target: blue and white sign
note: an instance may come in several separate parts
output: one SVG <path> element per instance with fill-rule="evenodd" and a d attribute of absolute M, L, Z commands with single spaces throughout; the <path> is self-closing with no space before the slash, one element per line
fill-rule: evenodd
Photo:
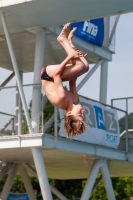
<path fill-rule="evenodd" d="M 88 20 L 80 22 L 74 23 L 71 24 L 71 29 L 75 27 L 77 27 L 77 29 L 75 33 L 75 35 L 79 36 L 80 37 L 89 42 L 98 46 L 102 46 L 104 38 L 104 18 L 98 18 L 100 19 Z"/>
<path fill-rule="evenodd" d="M 73 138 L 74 139 L 80 141 L 96 144 L 117 148 L 119 144 L 120 138 L 119 124 L 117 116 L 117 111 L 114 109 L 110 109 L 97 102 L 96 102 L 89 100 L 86 99 L 82 97 L 80 97 L 80 102 L 83 107 L 85 111 L 85 119 L 87 124 L 89 125 L 85 133 L 84 133 Z M 65 133 L 64 126 L 64 122 L 62 119 L 61 121 L 60 131 L 59 134 L 64 137 L 67 137 L 67 134 Z M 64 116 L 64 111 L 60 109 L 59 112 L 60 112 L 60 116 L 61 120 Z"/>
<path fill-rule="evenodd" d="M 9 194 L 7 200 L 29 200 L 28 195 L 24 193 L 25 194 Z"/>

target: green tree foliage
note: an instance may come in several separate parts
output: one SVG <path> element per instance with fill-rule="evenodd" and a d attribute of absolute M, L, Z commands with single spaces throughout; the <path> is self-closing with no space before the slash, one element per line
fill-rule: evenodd
<path fill-rule="evenodd" d="M 27 134 L 28 132 L 28 127 L 26 117 L 24 113 L 24 112 L 23 110 L 22 119 L 22 134 Z M 32 101 L 30 101 L 29 105 L 29 109 L 28 109 L 30 117 L 31 117 L 31 111 L 32 105 Z"/>
<path fill-rule="evenodd" d="M 43 120 L 44 125 L 50 118 L 54 113 L 54 106 L 49 102 L 51 101 L 47 101 L 45 108 L 44 106 L 43 115 L 44 117 Z M 47 133 L 50 134 L 54 135 L 54 123 L 47 129 Z"/>
<path fill-rule="evenodd" d="M 54 179 L 50 180 L 52 179 L 49 180 L 51 185 L 55 187 L 63 194 L 69 199 L 71 200 L 77 198 L 81 196 L 83 189 L 84 184 L 82 184 L 83 180 L 52 180 Z"/>
<path fill-rule="evenodd" d="M 113 186 L 116 199 L 117 200 L 129 200 L 132 195 L 133 197 L 133 178 L 131 177 L 120 177 L 118 178 L 112 178 L 112 182 Z M 99 185 L 92 195 L 90 199 L 93 200 L 106 200 L 108 199 L 106 193 L 105 188 L 102 180 Z"/>
<path fill-rule="evenodd" d="M 54 113 L 54 106 L 49 102 L 51 101 L 47 101 L 46 105 L 43 110 L 43 124 L 45 124 L 50 118 Z M 22 120 L 22 132 L 23 134 L 27 134 L 28 132 L 28 127 L 25 115 L 23 113 Z M 48 128 L 47 133 L 52 134 L 54 134 L 54 122 L 49 129 Z M 32 106 L 32 101 L 30 101 L 29 106 L 29 112 L 31 118 Z M 42 116 L 40 116 L 40 127 L 42 127 Z"/>
<path fill-rule="evenodd" d="M 108 200 L 107 197 L 104 185 L 103 181 L 101 181 L 97 188 L 93 193 L 90 199 L 91 200 Z"/>
<path fill-rule="evenodd" d="M 44 122 L 47 122 L 53 114 L 54 112 L 54 106 L 49 102 L 51 101 L 47 101 L 46 106 L 44 108 L 43 112 L 44 118 Z"/>
<path fill-rule="evenodd" d="M 115 192 L 116 199 L 119 200 L 127 200 L 131 197 L 129 196 L 133 196 L 133 178 L 131 177 L 121 177 L 117 178 L 113 178 L 113 184 Z"/>
<path fill-rule="evenodd" d="M 78 198 L 80 198 L 86 183 L 86 180 L 50 180 L 50 183 L 65 195 L 68 199 L 72 200 Z M 129 200 L 130 196 L 133 196 L 133 178 L 131 177 L 121 177 L 117 178 L 112 178 L 112 182 L 116 199 L 117 200 Z M 104 183 L 105 182 L 101 181 L 97 188 L 93 193 L 90 198 L 90 200 L 108 200 L 105 188 Z"/>
<path fill-rule="evenodd" d="M 133 113 L 130 113 L 128 116 L 128 129 L 133 129 Z M 124 131 L 126 126 L 125 125 L 125 116 L 119 120 L 120 129 L 120 133 Z"/>
<path fill-rule="evenodd" d="M 19 193 L 25 192 L 25 188 L 21 177 L 18 175 L 17 175 L 14 180 L 14 181 L 12 185 L 11 192 L 15 192 L 16 193 L 21 192 Z M 3 187 L 7 179 L 8 175 L 6 175 L 0 182 L 0 192 L 2 192 Z"/>
<path fill-rule="evenodd" d="M 24 184 L 22 179 L 21 176 L 17 175 L 14 180 L 11 190 L 12 193 L 22 193 L 26 192 Z"/>
<path fill-rule="evenodd" d="M 28 132 L 28 127 L 26 118 L 24 114 L 23 113 L 22 120 L 22 132 L 23 134 L 27 134 Z"/>
<path fill-rule="evenodd" d="M 84 187 L 86 183 L 86 180 L 56 180 L 50 179 L 49 181 L 51 185 L 52 185 L 55 187 L 67 197 L 68 199 L 73 200 L 77 198 L 80 198 Z M 117 200 L 129 200 L 130 197 L 133 196 L 133 178 L 131 177 L 121 177 L 117 178 L 112 178 L 112 182 L 116 199 Z M 91 200 L 107 200 L 107 197 L 103 181 L 101 181 L 97 188 L 93 193 L 90 199 Z M 12 193 L 25 193 L 26 191 L 22 178 L 21 179 L 20 175 L 17 175 L 14 180 L 11 190 Z M 32 186 L 34 190 L 37 190 L 38 196 L 37 200 L 42 200 L 42 198 L 39 184 L 38 179 L 34 177 L 30 177 L 30 179 Z M 1 193 L 5 182 L 7 178 L 7 174 L 0 183 L 0 191 Z M 56 198 L 54 195 L 52 196 L 55 198 Z"/>
<path fill-rule="evenodd" d="M 26 193 L 26 190 L 21 176 L 20 175 L 16 175 L 16 176 L 13 182 L 10 192 L 13 193 Z M 29 177 L 34 191 L 35 189 L 37 192 L 37 196 L 38 198 L 36 199 L 41 200 L 42 200 L 41 192 L 39 182 L 37 178 L 33 177 Z M 0 180 L 0 192 L 2 192 L 3 187 L 7 179 L 8 175 L 6 175 L 2 180 L 1 182 Z"/>
<path fill-rule="evenodd" d="M 4 185 L 8 175 L 6 175 L 0 182 L 0 193 L 2 190 Z"/>

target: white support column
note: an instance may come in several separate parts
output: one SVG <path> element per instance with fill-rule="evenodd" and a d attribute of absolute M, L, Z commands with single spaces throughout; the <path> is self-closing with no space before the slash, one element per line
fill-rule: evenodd
<path fill-rule="evenodd" d="M 32 148 L 32 152 L 35 164 L 37 171 L 39 181 L 42 193 L 43 199 L 46 200 L 52 200 L 52 197 L 48 180 L 46 171 L 42 154 L 41 150 L 38 148 Z M 45 34 L 45 30 L 43 29 L 41 29 L 36 31 L 36 47 L 35 54 L 34 73 L 34 83 L 39 83 L 40 81 L 40 72 L 44 64 L 44 52 Z M 32 101 L 32 122 L 36 124 L 36 127 L 34 131 L 37 132 L 39 131 L 39 127 L 40 121 L 39 123 L 40 118 L 41 106 L 41 86 L 37 85 L 39 86 L 34 86 L 33 90 Z"/>
<path fill-rule="evenodd" d="M 38 178 L 35 168 L 34 170 L 29 164 L 23 163 L 22 164 L 24 167 L 25 168 L 35 177 Z"/>
<path fill-rule="evenodd" d="M 117 15 L 115 22 L 110 35 L 109 39 L 109 43 L 111 43 L 116 30 L 116 28 L 120 18 L 120 15 Z"/>
<path fill-rule="evenodd" d="M 18 135 L 18 96 L 19 92 L 18 87 L 16 87 L 16 109 L 15 107 L 16 112 L 15 125 L 15 135 Z M 17 82 L 16 81 L 16 86 L 17 86 Z"/>
<path fill-rule="evenodd" d="M 79 84 L 77 87 L 77 91 L 79 91 L 88 80 L 97 69 L 103 62 L 103 60 L 98 61 L 95 65 L 94 67 L 93 65 L 93 67 L 87 74 L 84 78 Z"/>
<path fill-rule="evenodd" d="M 106 60 L 102 63 L 101 67 L 101 71 L 100 82 L 100 94 L 99 101 L 103 103 L 106 103 L 107 97 L 107 87 L 108 73 L 108 61 Z"/>
<path fill-rule="evenodd" d="M 108 62 L 109 61 L 105 60 L 104 61 L 101 65 L 101 69 L 100 84 L 100 92 L 99 101 L 103 103 L 106 103 L 107 97 L 107 86 L 108 70 Z M 110 17 L 105 17 L 104 20 L 104 25 L 105 23 L 104 30 L 105 34 L 104 38 L 103 45 L 104 46 L 108 48 L 109 46 L 109 35 L 110 21 Z"/>
<path fill-rule="evenodd" d="M 98 173 L 100 167 L 102 162 L 102 159 L 100 159 L 96 161 L 95 162 L 92 168 L 89 176 L 87 181 L 83 192 L 80 200 L 88 200 L 91 194 L 93 187 L 94 184 Z"/>
<path fill-rule="evenodd" d="M 114 192 L 113 189 L 111 181 L 109 172 L 107 164 L 106 159 L 103 159 L 103 161 L 101 165 L 101 171 L 104 182 L 105 188 L 107 193 L 108 199 L 109 200 L 115 200 Z"/>
<path fill-rule="evenodd" d="M 12 163 L 7 163 L 7 164 L 2 170 L 0 173 L 0 182 L 2 180 L 7 173 L 11 168 L 12 167 Z"/>
<path fill-rule="evenodd" d="M 11 188 L 12 184 L 12 183 L 17 172 L 19 167 L 19 164 L 13 164 L 13 165 L 10 171 L 7 179 L 1 194 L 1 198 L 0 196 L 1 200 L 6 200 Z"/>
<path fill-rule="evenodd" d="M 59 191 L 54 187 L 50 185 L 50 188 L 53 194 L 54 194 L 61 200 L 68 200 L 68 198 L 67 198 Z"/>
<path fill-rule="evenodd" d="M 18 67 L 15 56 L 11 40 L 9 33 L 8 28 L 6 21 L 5 16 L 3 11 L 1 11 L 1 18 L 5 34 L 9 50 L 13 66 L 17 82 L 21 98 L 23 105 L 23 106 L 25 113 L 27 121 L 27 122 L 29 129 L 30 133 L 32 133 L 31 122 L 30 123 L 30 118 L 29 114 L 28 109 L 25 98 L 24 93 L 22 86 L 21 80 L 19 72 Z"/>
<path fill-rule="evenodd" d="M 36 195 L 35 197 L 34 190 L 33 189 L 30 181 L 26 170 L 22 165 L 19 170 L 21 175 L 24 182 L 25 187 L 28 194 L 30 200 L 36 200 Z"/>
<path fill-rule="evenodd" d="M 101 181 L 102 179 L 102 175 L 98 178 L 97 179 L 93 187 L 92 194 L 94 191 L 97 187 Z"/>
<path fill-rule="evenodd" d="M 45 94 L 42 98 L 42 108 L 44 108 L 48 100 L 47 96 Z"/>
<path fill-rule="evenodd" d="M 50 185 L 50 188 L 53 194 L 54 194 L 61 200 L 68 200 L 63 194 L 54 187 Z M 37 179 L 38 177 L 36 171 L 29 165 L 25 163 L 23 163 L 23 166 L 28 169 L 26 170 L 30 170 L 28 171 L 31 172 Z"/>
<path fill-rule="evenodd" d="M 103 46 L 108 48 L 109 46 L 109 36 L 110 22 L 110 17 L 104 17 L 104 37 Z"/>
<path fill-rule="evenodd" d="M 19 107 L 18 112 L 18 135 L 22 134 L 22 103 L 20 93 L 18 93 L 19 97 L 18 95 L 18 109 Z M 21 71 L 20 74 L 20 75 L 22 83 L 23 83 L 23 75 Z"/>
<path fill-rule="evenodd" d="M 34 79 L 33 83 L 39 83 L 41 81 L 40 76 L 40 72 L 44 64 L 44 54 L 45 36 L 45 30 L 43 29 L 41 29 L 36 31 L 36 45 L 35 54 L 34 71 Z M 32 102 L 32 120 L 36 125 L 36 129 L 35 127 L 34 132 L 38 132 L 39 130 L 40 119 L 41 105 L 41 85 L 36 85 L 33 87 Z"/>
<path fill-rule="evenodd" d="M 16 83 L 17 87 L 16 88 L 16 128 L 14 129 L 16 129 L 15 133 L 18 135 L 21 135 L 22 133 L 22 104 L 21 97 L 19 91 L 17 81 Z M 22 74 L 20 71 L 20 77 L 22 83 Z"/>
<path fill-rule="evenodd" d="M 41 148 L 32 148 L 32 152 L 34 160 L 34 161 L 36 168 L 39 181 L 42 193 L 43 199 L 46 200 L 52 200 L 52 197 L 49 184 L 47 175 L 44 162 L 41 150 L 39 149 Z"/>
<path fill-rule="evenodd" d="M 21 135 L 22 133 L 22 103 L 20 95 L 19 94 L 18 105 L 19 108 L 18 113 L 18 135 Z"/>

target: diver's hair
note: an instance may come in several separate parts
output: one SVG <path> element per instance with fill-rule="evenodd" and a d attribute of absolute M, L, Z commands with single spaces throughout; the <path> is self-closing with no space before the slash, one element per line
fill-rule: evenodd
<path fill-rule="evenodd" d="M 79 135 L 85 132 L 86 130 L 87 125 L 84 121 L 77 119 L 78 118 L 73 115 L 69 115 L 68 117 L 65 113 L 64 115 L 64 127 L 68 136 L 69 137 L 71 138 L 77 135 Z"/>

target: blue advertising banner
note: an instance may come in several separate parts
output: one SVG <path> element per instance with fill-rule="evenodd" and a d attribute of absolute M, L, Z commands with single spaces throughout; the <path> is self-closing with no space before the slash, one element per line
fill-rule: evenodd
<path fill-rule="evenodd" d="M 99 102 L 92 101 L 88 99 L 81 97 L 80 98 L 80 102 L 84 109 L 85 113 L 85 120 L 88 125 L 89 125 L 84 133 L 80 135 L 73 137 L 74 140 L 96 144 L 101 145 L 107 146 L 113 148 L 118 148 L 118 147 L 120 140 L 120 136 L 119 123 L 117 115 L 117 110 L 109 108 L 103 105 Z M 64 128 L 64 121 L 65 120 L 61 120 L 60 125 L 60 128 L 59 135 L 66 138 L 68 136 L 67 135 Z M 60 119 L 63 119 L 65 111 L 61 109 L 59 109 L 60 117 Z"/>
<path fill-rule="evenodd" d="M 104 18 L 98 18 L 100 19 L 88 20 L 80 22 L 74 23 L 71 24 L 71 29 L 75 27 L 77 27 L 77 29 L 75 33 L 75 35 L 76 35 L 93 44 L 100 46 L 102 46 L 104 38 Z"/>
<path fill-rule="evenodd" d="M 9 194 L 7 200 L 29 200 L 28 195 L 26 194 Z"/>

